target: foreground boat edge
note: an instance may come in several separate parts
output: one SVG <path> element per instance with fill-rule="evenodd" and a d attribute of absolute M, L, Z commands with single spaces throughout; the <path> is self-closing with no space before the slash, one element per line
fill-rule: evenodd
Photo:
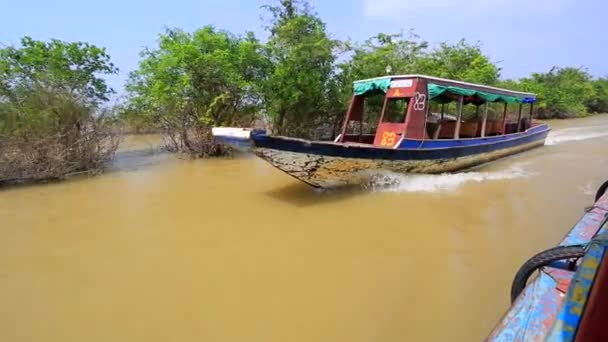
<path fill-rule="evenodd" d="M 559 264 L 553 264 L 541 268 L 537 277 L 529 282 L 522 292 L 507 310 L 486 338 L 487 341 L 572 341 L 579 335 L 595 335 L 606 329 L 596 324 L 598 317 L 592 310 L 585 309 L 590 305 L 605 305 L 605 302 L 594 302 L 594 290 L 596 294 L 608 284 L 600 283 L 601 279 L 595 276 L 603 270 L 608 270 L 606 254 L 608 249 L 606 240 L 608 213 L 608 194 L 604 194 L 608 180 L 598 191 L 594 205 L 586 210 L 581 218 L 561 241 L 559 246 L 586 245 L 603 235 L 595 246 L 588 247 L 585 257 L 579 263 L 577 272 L 565 268 Z M 585 319 L 588 314 L 586 325 L 581 324 Z"/>

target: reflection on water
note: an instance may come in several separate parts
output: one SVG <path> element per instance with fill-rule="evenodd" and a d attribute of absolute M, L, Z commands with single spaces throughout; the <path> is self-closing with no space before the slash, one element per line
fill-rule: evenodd
<path fill-rule="evenodd" d="M 175 156 L 157 149 L 142 149 L 140 150 L 118 151 L 117 152 L 110 171 L 129 171 L 138 170 L 147 167 L 159 165 L 175 158 Z"/>
<path fill-rule="evenodd" d="M 362 196 L 366 194 L 361 187 L 344 187 L 339 189 L 327 190 L 311 188 L 311 187 L 300 182 L 293 182 L 286 185 L 271 189 L 265 193 L 270 198 L 303 207 L 316 205 L 336 201 L 345 200 L 353 196 Z"/>
<path fill-rule="evenodd" d="M 551 139 L 560 143 L 513 156 L 461 174 L 429 176 L 396 176 L 400 184 L 368 190 L 319 191 L 298 182 L 251 156 L 210 160 L 181 159 L 158 150 L 158 136 L 129 137 L 118 154 L 113 171 L 98 177 L 82 178 L 60 183 L 0 190 L 0 341 L 470 341 L 483 339 L 508 307 L 510 282 L 518 266 L 531 255 L 558 242 L 582 214 L 583 208 L 591 203 L 595 189 L 608 177 L 608 137 L 601 135 L 608 124 L 606 115 L 585 119 L 552 123 Z"/>

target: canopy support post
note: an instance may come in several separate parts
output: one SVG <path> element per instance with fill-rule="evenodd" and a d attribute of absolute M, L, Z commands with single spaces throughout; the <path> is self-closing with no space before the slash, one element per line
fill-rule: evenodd
<path fill-rule="evenodd" d="M 520 132 L 523 125 L 522 124 L 522 120 L 523 104 L 520 103 L 519 106 L 518 116 L 517 125 L 517 132 Z"/>
<path fill-rule="evenodd" d="M 344 119 L 341 135 L 339 141 L 340 142 L 344 142 L 345 138 L 347 134 L 348 124 L 352 115 L 352 113 L 355 107 L 355 101 L 357 101 L 357 97 L 356 96 L 352 96 L 347 112 Z"/>
<path fill-rule="evenodd" d="M 488 103 L 486 102 L 484 106 L 484 110 L 482 123 L 481 130 L 481 137 L 485 137 L 486 126 L 487 122 L 488 108 Z"/>
<path fill-rule="evenodd" d="M 459 139 L 460 135 L 460 130 L 462 114 L 463 110 L 464 100 L 464 96 L 461 95 L 459 98 L 458 108 L 458 112 L 456 124 L 454 134 L 454 139 Z"/>
<path fill-rule="evenodd" d="M 362 111 L 359 123 L 359 143 L 362 143 L 363 124 L 363 117 L 364 113 Z"/>
<path fill-rule="evenodd" d="M 505 128 L 506 126 L 506 120 L 508 105 L 505 101 L 504 108 L 502 122 L 502 126 L 501 133 L 503 136 L 506 132 Z"/>
<path fill-rule="evenodd" d="M 529 112 L 530 126 L 532 123 L 534 108 L 534 103 L 532 103 L 534 102 L 530 103 L 530 114 Z"/>
<path fill-rule="evenodd" d="M 443 124 L 445 109 L 445 104 L 441 104 L 441 117 L 439 121 L 436 129 L 433 135 L 433 139 L 435 139 L 435 140 L 439 138 L 439 135 Z"/>

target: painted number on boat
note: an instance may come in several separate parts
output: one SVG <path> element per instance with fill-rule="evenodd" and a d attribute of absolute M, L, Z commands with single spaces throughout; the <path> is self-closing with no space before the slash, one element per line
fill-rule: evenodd
<path fill-rule="evenodd" d="M 393 146 L 395 143 L 396 134 L 393 132 L 383 132 L 382 137 L 381 145 L 384 146 Z"/>
<path fill-rule="evenodd" d="M 414 110 L 418 111 L 422 111 L 425 110 L 426 99 L 426 95 L 421 93 L 417 92 L 414 99 L 415 101 L 414 106 Z"/>

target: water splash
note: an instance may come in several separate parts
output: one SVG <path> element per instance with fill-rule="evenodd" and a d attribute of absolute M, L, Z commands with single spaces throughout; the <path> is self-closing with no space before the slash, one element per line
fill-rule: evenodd
<path fill-rule="evenodd" d="M 583 193 L 585 195 L 590 196 L 594 195 L 596 190 L 595 191 L 594 184 L 591 182 L 587 182 L 586 184 L 577 186 L 577 189 Z"/>
<path fill-rule="evenodd" d="M 570 128 L 560 129 L 550 132 L 550 133 L 546 140 L 546 145 L 555 145 L 567 142 L 580 141 L 608 136 L 608 128 L 607 124 L 602 126 L 590 126 Z"/>
<path fill-rule="evenodd" d="M 499 171 L 478 172 L 476 171 L 448 174 L 432 175 L 405 175 L 385 172 L 373 176 L 369 186 L 370 190 L 374 191 L 397 192 L 432 192 L 453 191 L 465 184 L 471 182 L 481 182 L 503 180 L 507 180 L 529 176 L 533 174 L 526 169 L 527 163 L 520 163 L 514 165 L 507 169 Z"/>

